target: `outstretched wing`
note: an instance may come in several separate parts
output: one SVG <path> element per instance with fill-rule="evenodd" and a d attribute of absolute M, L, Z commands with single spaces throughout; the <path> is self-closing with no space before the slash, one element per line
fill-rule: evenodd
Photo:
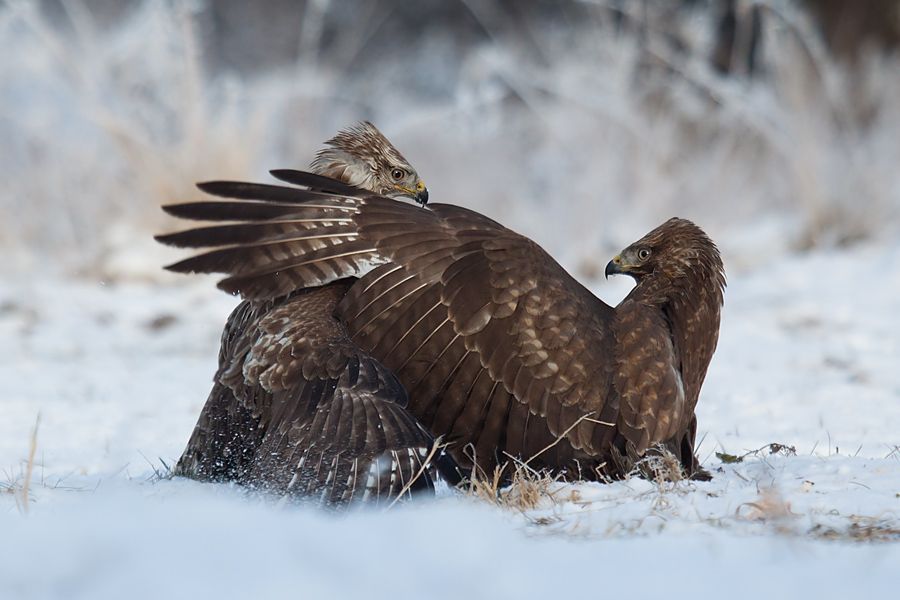
<path fill-rule="evenodd" d="M 260 417 L 251 400 L 254 395 L 254 389 L 246 385 L 242 372 L 243 360 L 257 334 L 256 325 L 262 313 L 269 308 L 268 303 L 241 302 L 229 316 L 222 334 L 218 360 L 219 366 L 214 378 L 214 384 L 187 445 L 174 470 L 173 474 L 208 481 L 233 481 L 246 482 L 265 431 L 260 425 Z"/>
<path fill-rule="evenodd" d="M 426 463 L 435 441 L 406 409 L 407 395 L 399 381 L 383 365 L 352 342 L 332 313 L 348 287 L 339 283 L 270 302 L 243 302 L 234 312 L 224 335 L 216 382 L 176 473 L 203 479 L 231 479 L 279 493 L 319 499 L 327 505 L 345 504 L 359 499 L 389 500 L 433 487 Z"/>
<path fill-rule="evenodd" d="M 267 395 L 251 399 L 266 431 L 249 479 L 269 489 L 301 496 L 320 496 L 325 503 L 336 504 L 369 497 L 388 499 L 433 485 L 424 466 L 434 440 L 406 409 L 408 395 L 392 373 L 349 339 L 343 327 L 331 314 L 347 287 L 338 284 L 300 294 L 268 312 L 258 323 L 259 335 L 243 362 L 245 383 L 265 389 Z"/>
<path fill-rule="evenodd" d="M 171 270 L 227 273 L 219 287 L 255 299 L 271 298 L 350 277 L 358 278 L 335 311 L 355 342 L 395 374 L 411 396 L 410 411 L 431 431 L 468 446 L 479 458 L 504 452 L 527 459 L 544 451 L 554 456 L 549 463 L 585 455 L 594 456 L 610 442 L 619 407 L 611 390 L 613 309 L 592 295 L 532 241 L 475 212 L 449 205 L 436 204 L 423 208 L 377 196 L 346 193 L 340 183 L 331 188 L 310 174 L 294 171 L 274 171 L 276 177 L 310 189 L 223 182 L 204 184 L 200 188 L 233 201 L 165 207 L 171 214 L 212 221 L 239 221 L 160 237 L 160 241 L 180 246 L 217 248 L 171 266 Z"/>

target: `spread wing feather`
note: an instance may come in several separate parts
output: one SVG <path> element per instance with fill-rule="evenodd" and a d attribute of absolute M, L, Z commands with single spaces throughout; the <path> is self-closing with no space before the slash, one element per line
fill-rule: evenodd
<path fill-rule="evenodd" d="M 352 342 L 332 312 L 348 286 L 337 284 L 269 302 L 243 302 L 231 317 L 224 333 L 218 378 L 194 434 L 175 472 L 203 479 L 233 479 L 279 493 L 316 498 L 328 505 L 344 504 L 359 499 L 389 500 L 434 486 L 425 465 L 434 439 L 406 409 L 408 401 L 403 385 L 383 365 Z"/>
<path fill-rule="evenodd" d="M 273 219 L 266 222 L 206 227 L 156 237 L 165 244 L 180 247 L 207 247 L 211 244 L 216 245 L 248 245 L 252 244 L 271 245 L 276 243 L 307 242 L 322 240 L 322 244 L 333 238 L 356 237 L 355 231 L 347 226 L 340 226 L 336 223 L 349 223 L 350 219 L 295 219 Z"/>
<path fill-rule="evenodd" d="M 280 180 L 292 184 L 301 186 L 309 190 L 320 191 L 330 194 L 335 194 L 349 196 L 358 196 L 367 195 L 370 193 L 353 186 L 345 184 L 332 178 L 308 172 L 288 169 L 278 169 L 269 171 L 271 175 Z"/>
<path fill-rule="evenodd" d="M 618 408 L 616 398 L 610 393 L 613 363 L 612 323 L 614 311 L 573 279 L 535 243 L 474 212 L 456 206 L 432 204 L 427 209 L 373 195 L 303 172 L 277 171 L 274 176 L 309 189 L 216 182 L 202 188 L 218 195 L 253 203 L 248 223 L 194 230 L 161 239 L 165 242 L 199 247 L 232 244 L 169 267 L 174 270 L 215 270 L 230 274 L 219 287 L 259 301 L 348 278 L 358 278 L 334 311 L 356 344 L 390 370 L 410 393 L 409 411 L 436 434 L 447 434 L 464 444 L 471 444 L 478 456 L 496 456 L 509 449 L 526 458 L 558 440 L 552 456 L 594 456 L 600 452 L 599 442 L 608 441 Z M 241 212 L 232 204 L 210 203 L 210 221 Z M 202 204 L 169 206 L 169 212 L 204 219 Z M 255 207 L 262 202 L 278 207 L 269 223 Z M 313 246 L 310 237 L 337 233 Z M 600 422 L 601 413 L 613 420 Z"/>
<path fill-rule="evenodd" d="M 434 440 L 407 410 L 407 394 L 399 381 L 389 370 L 350 340 L 343 326 L 331 315 L 347 286 L 333 285 L 296 296 L 266 314 L 258 323 L 261 334 L 248 353 L 243 370 L 246 381 L 264 388 L 270 395 L 270 406 L 262 412 L 271 416 L 251 479 L 284 493 L 318 497 L 330 504 L 345 503 L 361 497 L 388 499 L 433 485 L 423 466 Z"/>
<path fill-rule="evenodd" d="M 273 395 L 273 419 L 279 408 L 297 408 L 283 411 L 269 430 L 258 452 L 250 480 L 264 488 L 302 497 L 317 497 L 327 504 L 344 504 L 354 500 L 371 498 L 389 500 L 401 495 L 432 487 L 430 476 L 424 468 L 433 440 L 397 400 L 404 400 L 401 385 L 385 370 L 370 359 L 362 363 L 354 379 L 348 371 L 336 379 L 304 380 L 290 390 Z"/>
<path fill-rule="evenodd" d="M 218 221 L 263 221 L 298 214 L 298 208 L 296 204 L 271 202 L 255 202 L 205 201 L 170 205 L 164 205 L 162 208 L 166 213 L 176 217 L 193 220 Z M 336 215 L 341 213 L 334 211 Z M 320 216 L 318 211 L 315 215 Z"/>

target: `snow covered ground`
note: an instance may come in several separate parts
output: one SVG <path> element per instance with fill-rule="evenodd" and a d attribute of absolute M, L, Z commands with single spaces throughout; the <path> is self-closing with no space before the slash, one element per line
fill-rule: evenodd
<path fill-rule="evenodd" d="M 763 265 L 730 273 L 721 341 L 699 403 L 700 456 L 715 475 L 713 482 L 662 484 L 637 479 L 611 484 L 551 485 L 538 491 L 531 509 L 505 495 L 497 506 L 456 492 L 386 511 L 358 510 L 342 517 L 247 496 L 236 488 L 157 478 L 156 473 L 179 456 L 207 393 L 222 323 L 236 300 L 216 291 L 211 280 L 166 279 L 156 282 L 91 282 L 87 280 L 6 278 L 0 290 L 0 336 L 4 341 L 2 418 L 0 422 L 0 590 L 1 598 L 240 597 L 378 597 L 411 598 L 594 596 L 622 593 L 683 597 L 719 594 L 734 598 L 893 597 L 900 581 L 900 447 L 900 243 L 883 243 L 776 258 Z M 23 495 L 31 437 L 39 414 L 35 460 L 26 503 Z M 776 442 L 794 449 L 771 454 L 769 448 L 724 465 L 715 452 L 738 456 Z M 612 301 L 626 286 L 597 281 L 591 287 Z"/>

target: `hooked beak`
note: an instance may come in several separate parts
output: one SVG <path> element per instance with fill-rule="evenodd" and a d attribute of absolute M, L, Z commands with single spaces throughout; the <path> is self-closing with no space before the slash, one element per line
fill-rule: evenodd
<path fill-rule="evenodd" d="M 394 187 L 401 193 L 398 194 L 412 199 L 423 207 L 427 204 L 429 197 L 428 191 L 425 185 L 422 181 L 418 181 L 414 189 L 398 185 Z"/>
<path fill-rule="evenodd" d="M 605 278 L 608 279 L 610 275 L 620 274 L 624 274 L 621 255 L 617 255 L 606 265 L 605 272 Z"/>
<path fill-rule="evenodd" d="M 429 198 L 429 193 L 423 181 L 419 181 L 416 186 L 415 201 L 424 207 L 427 203 Z"/>

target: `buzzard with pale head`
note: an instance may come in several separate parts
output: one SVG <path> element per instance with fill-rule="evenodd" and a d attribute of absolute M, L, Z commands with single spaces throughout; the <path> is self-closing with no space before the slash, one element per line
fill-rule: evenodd
<path fill-rule="evenodd" d="M 428 202 L 428 190 L 416 171 L 393 145 L 374 125 L 366 121 L 339 133 L 325 143 L 325 147 L 318 151 L 311 167 L 312 172 L 388 197 L 410 197 L 423 206 Z"/>

